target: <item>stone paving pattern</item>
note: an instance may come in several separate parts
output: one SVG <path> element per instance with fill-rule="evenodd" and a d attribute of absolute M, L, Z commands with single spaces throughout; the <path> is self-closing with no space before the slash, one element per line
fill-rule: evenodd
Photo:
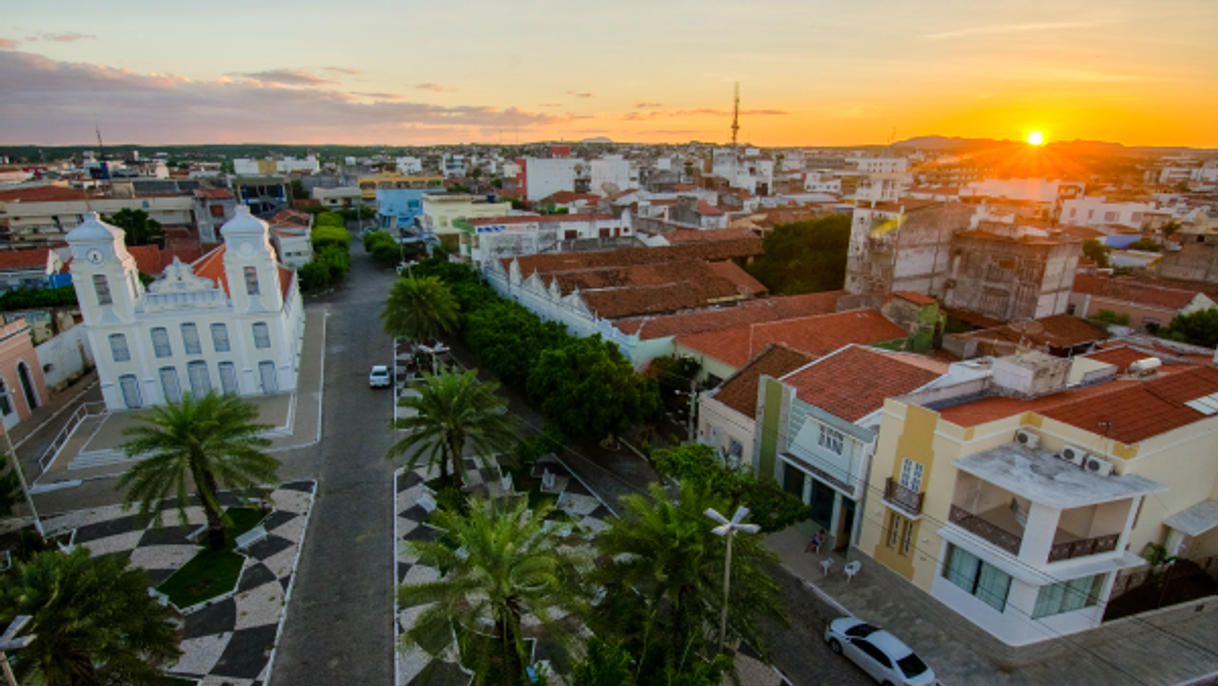
<path fill-rule="evenodd" d="M 313 481 L 286 483 L 271 494 L 274 509 L 262 522 L 269 535 L 245 551 L 246 559 L 234 594 L 211 602 L 184 615 L 183 657 L 167 671 L 175 675 L 200 679 L 201 686 L 217 686 L 226 682 L 236 686 L 262 686 L 266 681 L 295 566 L 300 543 L 303 538 L 315 487 Z M 186 508 L 188 525 L 182 526 L 173 507 L 165 508 L 163 527 L 142 525 L 138 516 L 122 510 L 121 506 L 109 506 L 59 515 L 44 521 L 49 533 L 75 529 L 73 544 L 89 549 L 92 554 L 119 557 L 145 570 L 153 587 L 161 583 L 188 562 L 200 548 L 186 538 L 206 521 L 203 508 L 194 504 Z M 245 506 L 234 494 L 223 493 L 220 502 L 226 507 Z"/>

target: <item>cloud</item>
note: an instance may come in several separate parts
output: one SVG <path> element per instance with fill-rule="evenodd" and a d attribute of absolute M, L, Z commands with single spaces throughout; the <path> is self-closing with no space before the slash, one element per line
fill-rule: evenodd
<path fill-rule="evenodd" d="M 422 83 L 415 86 L 416 89 L 437 92 L 456 92 L 456 88 L 445 87 L 439 84 L 428 82 L 430 83 Z"/>
<path fill-rule="evenodd" d="M 692 108 L 694 109 L 656 110 L 647 113 L 629 112 L 619 118 L 625 121 L 643 121 L 655 118 L 659 116 L 676 117 L 703 116 L 715 116 L 724 117 L 731 116 L 731 111 L 713 108 Z M 778 116 L 790 114 L 786 111 L 774 109 L 760 109 L 756 110 L 742 110 L 739 114 L 747 116 Z"/>
<path fill-rule="evenodd" d="M 971 27 L 958 30 L 925 35 L 921 36 L 926 39 L 940 39 L 979 35 L 1011 34 L 1093 27 L 1104 22 L 1088 21 L 1086 22 L 1056 22 L 988 25 Z"/>
<path fill-rule="evenodd" d="M 97 37 L 91 34 L 83 34 L 73 32 L 57 34 L 42 33 L 39 37 L 44 40 L 56 42 L 74 42 L 79 40 L 94 39 Z"/>
<path fill-rule="evenodd" d="M 336 80 L 326 78 L 298 69 L 275 69 L 256 72 L 230 73 L 226 75 L 240 77 L 261 83 L 284 86 L 313 86 L 337 84 Z"/>
<path fill-rule="evenodd" d="M 372 98 L 379 100 L 399 100 L 404 98 L 404 96 L 397 94 L 378 92 L 351 92 L 350 95 Z"/>
<path fill-rule="evenodd" d="M 455 132 L 480 128 L 529 130 L 561 125 L 570 120 L 562 116 L 475 104 L 448 107 L 416 102 L 362 102 L 350 94 L 325 87 L 268 87 L 263 80 L 221 78 L 205 82 L 171 74 L 140 74 L 96 64 L 59 61 L 21 51 L 0 51 L 0 121 L 5 121 L 3 140 L 57 144 L 77 143 L 90 138 L 95 114 L 110 139 L 149 144 L 166 143 L 277 141 L 310 143 L 382 141 L 392 143 L 455 138 Z"/>
<path fill-rule="evenodd" d="M 11 39 L 4 38 L 0 38 L 0 49 L 16 49 L 18 41 Z"/>
<path fill-rule="evenodd" d="M 578 98 L 590 98 L 594 97 L 594 93 L 588 92 L 580 92 L 568 91 L 567 94 L 572 95 Z"/>
<path fill-rule="evenodd" d="M 322 69 L 326 71 L 348 75 L 356 76 L 365 74 L 364 70 L 360 70 L 347 68 L 329 66 Z"/>
<path fill-rule="evenodd" d="M 538 105 L 541 107 L 561 107 L 564 105 L 561 103 L 543 103 Z"/>
<path fill-rule="evenodd" d="M 644 109 L 654 109 L 663 107 L 663 105 L 659 103 L 641 102 L 636 102 L 634 106 L 635 108 Z"/>

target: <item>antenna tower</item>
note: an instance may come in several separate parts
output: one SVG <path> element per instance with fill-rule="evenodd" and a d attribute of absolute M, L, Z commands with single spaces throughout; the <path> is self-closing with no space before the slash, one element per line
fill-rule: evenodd
<path fill-rule="evenodd" d="M 736 82 L 734 92 L 734 104 L 733 121 L 731 126 L 732 134 L 732 145 L 734 149 L 737 145 L 738 132 L 740 128 L 739 121 L 739 106 L 740 102 L 739 89 L 739 82 Z"/>

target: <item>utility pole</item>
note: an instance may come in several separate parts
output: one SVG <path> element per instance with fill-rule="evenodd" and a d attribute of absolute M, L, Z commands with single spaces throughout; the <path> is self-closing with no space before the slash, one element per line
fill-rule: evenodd
<path fill-rule="evenodd" d="M 12 467 L 17 474 L 22 490 L 32 514 L 36 530 L 40 536 L 44 536 L 45 533 L 43 528 L 25 478 L 24 473 L 17 456 L 7 428 L 4 428 L 2 432 L 7 448 L 7 452 L 10 460 L 12 460 Z"/>
<path fill-rule="evenodd" d="M 736 82 L 734 92 L 734 104 L 733 121 L 731 126 L 732 134 L 732 145 L 734 151 L 737 145 L 738 132 L 740 128 L 739 121 L 739 106 L 740 102 L 739 89 L 739 82 Z"/>
<path fill-rule="evenodd" d="M 696 379 L 691 379 L 690 384 L 688 418 L 688 424 L 689 442 L 693 443 L 695 441 L 696 419 L 697 400 L 698 396 L 696 389 L 697 384 Z"/>
<path fill-rule="evenodd" d="M 723 591 L 724 595 L 719 640 L 719 653 L 724 651 L 726 639 L 726 627 L 730 595 L 730 576 L 732 553 L 732 544 L 735 533 L 739 531 L 747 533 L 758 533 L 760 528 L 757 524 L 741 524 L 744 517 L 751 511 L 747 508 L 742 506 L 737 509 L 730 521 L 725 517 L 712 508 L 705 509 L 704 514 L 722 525 L 711 530 L 714 534 L 726 537 L 726 552 Z"/>

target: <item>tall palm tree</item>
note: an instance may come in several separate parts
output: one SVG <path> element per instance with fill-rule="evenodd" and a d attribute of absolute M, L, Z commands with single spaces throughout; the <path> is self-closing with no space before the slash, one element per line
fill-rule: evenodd
<path fill-rule="evenodd" d="M 521 497 L 516 503 L 472 499 L 468 514 L 441 509 L 432 514 L 431 522 L 448 533 L 439 541 L 411 541 L 406 544 L 422 563 L 446 570 L 440 580 L 419 584 L 404 584 L 398 587 L 398 601 L 405 608 L 431 603 L 403 636 L 402 647 L 420 647 L 435 655 L 447 649 L 458 635 L 465 637 L 491 632 L 499 650 L 489 656 L 467 648 L 462 658 L 481 672 L 501 672 L 501 683 L 517 686 L 523 682 L 525 641 L 521 629 L 522 616 L 530 613 L 559 646 L 569 646 L 573 636 L 560 621 L 565 614 L 581 615 L 586 608 L 579 569 L 591 563 L 569 549 L 559 549 L 557 534 L 544 530 L 544 517 L 552 510 L 548 506 L 529 512 L 527 499 Z"/>
<path fill-rule="evenodd" d="M 399 278 L 393 285 L 381 316 L 386 332 L 393 337 L 419 342 L 434 340 L 441 332 L 452 332 L 458 325 L 459 305 L 449 288 L 440 278 L 433 276 Z"/>
<path fill-rule="evenodd" d="M 279 460 L 259 450 L 270 445 L 271 441 L 259 435 L 272 426 L 255 423 L 258 408 L 234 395 L 219 395 L 214 390 L 199 400 L 185 393 L 181 402 L 154 408 L 152 415 L 138 418 L 144 424 L 123 430 L 129 438 L 121 447 L 128 457 L 148 456 L 126 471 L 118 483 L 119 489 L 126 489 L 125 506 L 138 502 L 140 515 L 160 521 L 163 500 L 175 496 L 180 520 L 185 523 L 185 507 L 188 501 L 187 480 L 191 480 L 207 516 L 209 545 L 214 550 L 224 549 L 226 541 L 223 511 L 218 498 L 220 485 L 236 490 L 252 490 L 259 485 L 277 482 Z"/>
<path fill-rule="evenodd" d="M 387 455 L 388 460 L 404 454 L 410 454 L 405 467 L 412 469 L 422 460 L 439 467 L 442 477 L 451 478 L 452 487 L 461 489 L 464 471 L 462 460 L 465 448 L 472 447 L 479 459 L 488 463 L 493 453 L 505 450 L 515 443 L 515 424 L 507 409 L 507 400 L 495 394 L 500 384 L 496 382 L 478 382 L 475 369 L 460 374 L 444 371 L 437 375 L 423 374 L 423 380 L 412 386 L 421 395 L 400 399 L 399 406 L 415 410 L 415 416 L 397 419 L 396 428 L 407 431 L 407 436 L 392 446 Z"/>
<path fill-rule="evenodd" d="M 727 512 L 727 503 L 709 490 L 688 481 L 683 483 L 676 501 L 659 485 L 652 484 L 649 497 L 634 495 L 622 497 L 623 516 L 609 521 L 609 527 L 597 536 L 598 552 L 614 559 L 610 564 L 594 573 L 594 580 L 609 587 L 632 587 L 639 590 L 646 602 L 645 634 L 650 637 L 667 637 L 666 656 L 678 662 L 675 667 L 679 672 L 691 658 L 690 646 L 700 644 L 699 637 L 707 627 L 717 627 L 723 604 L 723 579 L 726 548 L 724 539 L 711 531 L 715 524 L 703 514 L 708 507 Z M 777 555 L 765 548 L 762 536 L 742 534 L 734 538 L 732 558 L 728 628 L 731 637 L 741 638 L 764 652 L 757 622 L 763 617 L 787 624 L 781 592 L 765 568 L 778 562 Z"/>
<path fill-rule="evenodd" d="M 15 674 L 19 682 L 63 686 L 106 684 L 131 684 L 153 686 L 163 683 L 162 669 L 180 657 L 175 626 L 170 621 L 170 611 L 148 595 L 149 580 L 141 569 L 127 567 L 126 561 L 112 556 L 91 557 L 87 549 L 81 547 L 66 555 L 57 551 L 42 552 L 0 578 L 0 625 L 6 625 L 17 615 L 32 615 L 32 621 L 24 631 L 37 636 L 30 644 L 12 654 Z"/>

